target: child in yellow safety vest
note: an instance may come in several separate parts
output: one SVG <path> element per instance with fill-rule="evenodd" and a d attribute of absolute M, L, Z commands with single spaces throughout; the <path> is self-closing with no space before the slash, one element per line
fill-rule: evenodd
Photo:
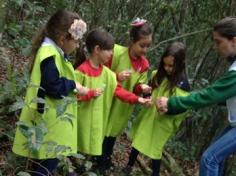
<path fill-rule="evenodd" d="M 75 13 L 67 11 L 58 11 L 50 18 L 45 27 L 35 40 L 33 44 L 32 57 L 34 59 L 31 73 L 30 84 L 27 89 L 25 100 L 26 105 L 23 107 L 18 124 L 14 141 L 13 152 L 19 155 L 33 159 L 33 168 L 32 175 L 36 176 L 41 175 L 52 175 L 58 164 L 57 156 L 62 155 L 66 156 L 77 153 L 77 101 L 73 101 L 73 97 L 76 97 L 75 92 L 78 92 L 83 95 L 88 93 L 89 89 L 81 86 L 81 84 L 75 81 L 75 73 L 72 65 L 68 60 L 68 54 L 71 54 L 75 49 L 79 47 L 79 43 L 86 31 L 86 23 Z M 72 101 L 65 107 L 63 111 L 57 111 L 57 108 L 64 103 L 65 97 Z"/>

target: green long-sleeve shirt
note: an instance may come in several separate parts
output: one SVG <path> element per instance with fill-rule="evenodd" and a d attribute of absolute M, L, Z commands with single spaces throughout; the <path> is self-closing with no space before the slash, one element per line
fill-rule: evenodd
<path fill-rule="evenodd" d="M 236 96 L 236 71 L 228 71 L 221 77 L 208 87 L 203 89 L 196 92 L 192 92 L 189 96 L 183 97 L 171 97 L 168 102 L 168 111 L 175 111 L 173 110 L 183 111 L 188 109 L 205 107 L 206 106 L 224 101 L 231 97 Z"/>

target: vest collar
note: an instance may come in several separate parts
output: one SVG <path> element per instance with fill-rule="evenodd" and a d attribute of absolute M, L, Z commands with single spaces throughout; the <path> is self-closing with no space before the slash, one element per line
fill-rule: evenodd
<path fill-rule="evenodd" d="M 234 61 L 229 68 L 229 71 L 233 71 L 232 70 L 236 71 L 236 61 Z"/>
<path fill-rule="evenodd" d="M 49 45 L 53 45 L 58 51 L 63 58 L 67 61 L 68 61 L 68 57 L 64 52 L 53 40 L 48 37 L 45 37 L 41 45 L 42 46 Z"/>

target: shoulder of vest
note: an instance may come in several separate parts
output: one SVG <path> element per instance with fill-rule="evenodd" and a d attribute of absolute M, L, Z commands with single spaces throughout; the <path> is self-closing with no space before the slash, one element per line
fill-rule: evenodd
<path fill-rule="evenodd" d="M 56 57 L 54 56 L 59 56 L 60 54 L 54 46 L 50 45 L 43 45 L 45 46 L 41 46 L 38 51 L 37 54 L 36 58 L 37 57 L 41 57 L 40 58 L 41 61 L 45 59 L 46 58 L 53 56 Z"/>
<path fill-rule="evenodd" d="M 115 43 L 114 50 L 114 54 L 117 53 L 122 53 L 128 50 L 128 48 L 127 47 L 116 44 Z"/>
<path fill-rule="evenodd" d="M 105 66 L 103 66 L 103 70 L 107 75 L 111 75 L 110 76 L 115 78 L 116 80 L 116 74 L 111 70 L 107 67 Z"/>

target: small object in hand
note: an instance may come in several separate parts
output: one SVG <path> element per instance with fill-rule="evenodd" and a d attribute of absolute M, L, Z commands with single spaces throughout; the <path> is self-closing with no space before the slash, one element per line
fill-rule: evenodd
<path fill-rule="evenodd" d="M 78 93 L 79 91 L 80 90 L 76 88 L 74 89 L 73 90 L 74 93 Z"/>
<path fill-rule="evenodd" d="M 126 71 L 130 73 L 134 72 L 133 71 L 132 69 L 127 69 Z"/>
<path fill-rule="evenodd" d="M 104 91 L 106 87 L 106 84 L 104 83 L 99 87 Z"/>

